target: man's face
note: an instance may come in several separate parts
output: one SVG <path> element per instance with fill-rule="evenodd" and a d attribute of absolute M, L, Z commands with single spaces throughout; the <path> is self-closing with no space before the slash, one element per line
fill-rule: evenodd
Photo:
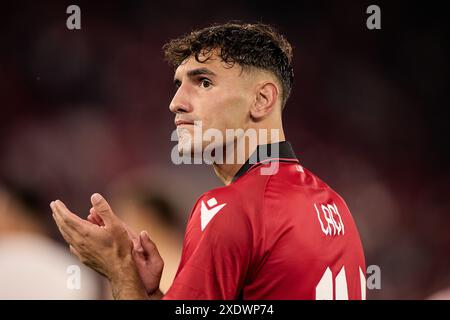
<path fill-rule="evenodd" d="M 225 129 L 246 129 L 250 120 L 249 111 L 251 105 L 254 100 L 253 90 L 255 85 L 252 72 L 243 71 L 241 65 L 235 64 L 231 67 L 223 62 L 215 53 L 205 63 L 200 63 L 193 57 L 186 59 L 176 70 L 174 79 L 177 90 L 170 104 L 170 109 L 175 115 L 175 121 L 179 142 L 179 151 L 185 150 L 194 155 L 194 143 L 196 144 L 195 151 L 202 151 L 211 142 L 193 140 L 195 126 L 199 130 L 197 121 L 201 121 L 202 132 L 211 129 L 216 129 L 222 132 L 223 142 L 218 142 L 217 147 L 223 146 L 225 142 Z M 202 55 L 199 59 L 203 61 Z"/>

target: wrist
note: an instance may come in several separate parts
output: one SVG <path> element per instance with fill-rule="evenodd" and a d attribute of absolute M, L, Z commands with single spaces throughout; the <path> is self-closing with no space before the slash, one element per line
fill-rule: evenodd
<path fill-rule="evenodd" d="M 109 278 L 111 286 L 113 297 L 116 299 L 149 299 L 141 279 L 140 278 L 135 265 L 134 265 L 133 261 L 128 261 L 125 258 L 123 262 L 118 265 L 116 270 L 111 273 Z"/>
<path fill-rule="evenodd" d="M 137 274 L 137 270 L 133 260 L 132 260 L 131 256 L 125 256 L 125 257 L 118 259 L 110 264 L 111 268 L 107 277 L 110 282 L 118 282 L 126 278 L 126 277 L 131 278 L 132 278 L 135 273 Z"/>

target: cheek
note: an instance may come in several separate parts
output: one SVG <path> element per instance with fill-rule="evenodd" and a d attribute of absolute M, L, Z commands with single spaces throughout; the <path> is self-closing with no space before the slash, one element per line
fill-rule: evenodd
<path fill-rule="evenodd" d="M 229 129 L 242 128 L 244 124 L 249 107 L 249 102 L 247 97 L 234 88 L 227 88 L 227 92 L 219 92 L 217 91 L 205 98 L 202 106 L 198 111 L 199 118 L 202 122 L 203 130 L 210 128 L 213 128 L 221 130 Z"/>
<path fill-rule="evenodd" d="M 248 104 L 246 100 L 241 97 L 235 97 L 230 99 L 228 103 L 224 113 L 222 116 L 228 128 L 236 129 L 240 128 L 244 128 L 247 121 L 246 121 L 248 113 Z"/>

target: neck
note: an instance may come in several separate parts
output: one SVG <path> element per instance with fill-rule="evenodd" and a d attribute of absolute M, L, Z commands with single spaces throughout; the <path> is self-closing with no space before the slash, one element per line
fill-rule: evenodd
<path fill-rule="evenodd" d="M 226 163 L 220 164 L 214 163 L 213 166 L 216 175 L 225 185 L 229 185 L 232 181 L 234 177 L 239 170 L 243 164 L 241 161 L 233 161 L 233 163 Z M 243 149 L 244 157 L 241 156 L 245 162 L 255 151 L 258 145 L 267 144 L 277 143 L 285 140 L 285 136 L 283 130 L 279 130 L 280 134 L 276 137 L 270 136 L 270 131 L 268 138 L 262 143 L 259 142 L 259 136 L 258 138 L 258 142 L 254 144 L 249 143 L 245 143 L 245 140 L 241 142 L 243 142 L 245 147 Z M 232 146 L 233 154 L 238 156 L 238 152 L 242 152 L 238 146 L 240 144 L 235 141 Z M 245 139 L 245 135 L 244 137 L 239 138 L 241 139 Z M 225 151 L 228 152 L 228 150 Z"/>

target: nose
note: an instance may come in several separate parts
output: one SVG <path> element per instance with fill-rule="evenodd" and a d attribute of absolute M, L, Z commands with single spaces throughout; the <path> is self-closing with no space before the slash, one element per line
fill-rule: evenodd
<path fill-rule="evenodd" d="M 192 108 L 189 102 L 188 96 L 184 89 L 180 86 L 174 96 L 169 106 L 169 108 L 171 112 L 176 114 L 181 113 L 188 113 L 192 111 Z"/>

